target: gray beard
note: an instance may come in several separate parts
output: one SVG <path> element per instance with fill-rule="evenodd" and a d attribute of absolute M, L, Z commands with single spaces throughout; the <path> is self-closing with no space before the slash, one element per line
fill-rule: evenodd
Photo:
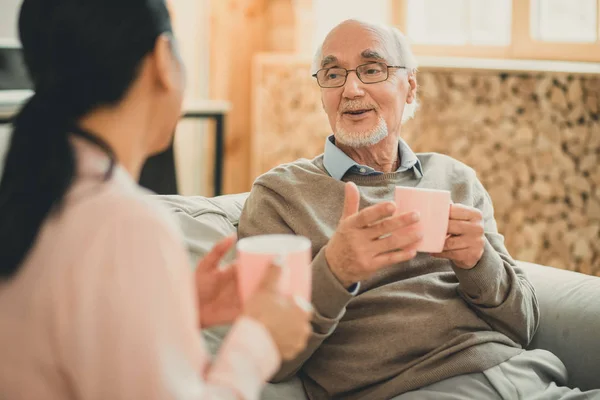
<path fill-rule="evenodd" d="M 375 145 L 388 136 L 388 131 L 387 126 L 383 117 L 379 117 L 379 122 L 373 129 L 361 132 L 349 132 L 342 128 L 336 129 L 335 136 L 335 140 L 340 144 L 354 148 L 360 148 Z"/>

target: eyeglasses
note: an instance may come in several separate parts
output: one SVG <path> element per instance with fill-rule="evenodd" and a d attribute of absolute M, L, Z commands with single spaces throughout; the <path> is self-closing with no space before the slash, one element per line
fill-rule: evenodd
<path fill-rule="evenodd" d="M 350 70 L 338 67 L 321 69 L 311 76 L 317 79 L 319 86 L 323 88 L 337 88 L 345 85 L 349 72 L 354 71 L 361 82 L 367 84 L 371 84 L 381 82 L 387 80 L 389 76 L 388 68 L 398 68 L 407 69 L 403 66 L 390 66 L 380 62 L 370 62 L 372 63 L 363 64 L 358 66 L 354 69 Z"/>

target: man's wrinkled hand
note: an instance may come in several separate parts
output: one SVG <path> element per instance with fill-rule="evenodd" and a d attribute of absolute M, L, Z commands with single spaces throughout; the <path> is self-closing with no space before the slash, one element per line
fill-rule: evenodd
<path fill-rule="evenodd" d="M 456 267 L 463 269 L 471 269 L 476 266 L 483 255 L 485 240 L 483 216 L 480 210 L 460 204 L 452 204 L 449 219 L 448 231 L 449 237 L 446 239 L 443 252 L 431 255 L 440 258 L 450 259 Z"/>
<path fill-rule="evenodd" d="M 379 270 L 392 265 L 412 259 L 416 256 L 416 248 L 422 238 L 422 233 L 414 230 L 413 226 L 419 219 L 419 215 L 415 213 L 409 213 L 394 215 L 396 211 L 396 205 L 392 202 L 381 203 L 366 208 L 359 212 L 360 194 L 357 187 L 354 183 L 346 183 L 344 206 L 342 215 L 337 229 L 325 249 L 325 256 L 331 270 L 344 287 L 349 288 L 352 284 L 369 278 Z"/>

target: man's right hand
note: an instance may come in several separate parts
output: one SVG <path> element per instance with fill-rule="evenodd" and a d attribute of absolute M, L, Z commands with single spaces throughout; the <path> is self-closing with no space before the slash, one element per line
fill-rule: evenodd
<path fill-rule="evenodd" d="M 360 194 L 357 187 L 354 183 L 348 182 L 345 187 L 345 197 L 343 213 L 336 231 L 325 248 L 325 256 L 331 270 L 344 287 L 348 288 L 355 283 L 369 278 L 381 269 L 394 264 L 410 260 L 416 256 L 416 248 L 422 238 L 422 232 L 414 230 L 414 225 L 419 219 L 419 215 L 415 213 L 408 213 L 395 215 L 396 205 L 392 202 L 385 202 L 368 207 L 359 212 Z"/>

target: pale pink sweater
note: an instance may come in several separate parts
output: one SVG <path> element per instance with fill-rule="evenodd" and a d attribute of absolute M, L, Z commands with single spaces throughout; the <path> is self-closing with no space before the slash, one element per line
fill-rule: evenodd
<path fill-rule="evenodd" d="M 195 283 L 180 233 L 165 211 L 135 183 L 123 168 L 117 166 L 110 181 L 102 182 L 108 163 L 107 157 L 91 145 L 77 138 L 78 176 L 60 211 L 44 223 L 36 242 L 17 275 L 9 281 L 0 283 L 0 399 L 20 400 L 109 399 L 257 399 L 264 382 L 276 371 L 280 361 L 271 337 L 263 326 L 248 318 L 242 318 L 235 323 L 216 359 L 212 363 L 199 333 Z"/>

